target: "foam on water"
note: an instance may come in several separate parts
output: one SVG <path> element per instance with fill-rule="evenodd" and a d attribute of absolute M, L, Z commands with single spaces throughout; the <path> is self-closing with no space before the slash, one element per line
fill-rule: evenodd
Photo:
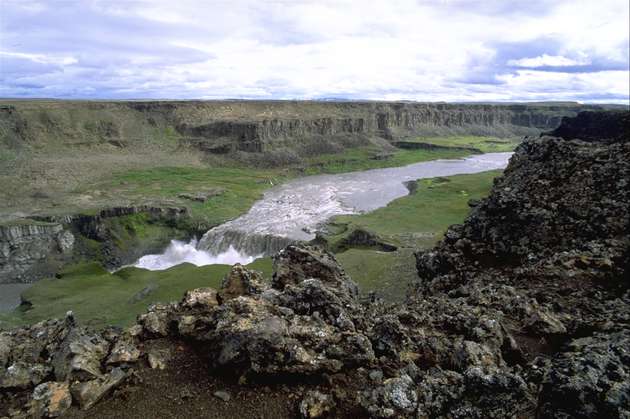
<path fill-rule="evenodd" d="M 244 264 L 249 264 L 259 257 L 240 253 L 231 246 L 226 251 L 216 255 L 204 250 L 197 249 L 197 240 L 194 239 L 187 243 L 173 239 L 163 254 L 152 254 L 141 257 L 133 266 L 150 270 L 164 270 L 182 263 L 190 263 L 198 266 L 202 266 L 214 264 L 221 264 L 232 265 L 237 263 Z"/>

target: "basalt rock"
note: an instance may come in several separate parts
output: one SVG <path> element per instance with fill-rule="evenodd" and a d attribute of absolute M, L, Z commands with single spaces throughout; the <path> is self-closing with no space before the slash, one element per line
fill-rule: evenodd
<path fill-rule="evenodd" d="M 75 240 L 75 236 L 60 223 L 37 222 L 33 220 L 0 225 L 0 283 L 31 282 L 52 271 L 72 252 Z"/>
<path fill-rule="evenodd" d="M 74 398 L 83 410 L 88 409 L 100 400 L 115 387 L 121 384 L 126 377 L 126 373 L 121 368 L 114 368 L 111 372 L 100 378 L 83 382 L 75 382 L 71 388 L 71 392 Z"/>
<path fill-rule="evenodd" d="M 72 397 L 67 383 L 47 382 L 36 387 L 33 393 L 30 414 L 35 417 L 45 417 L 49 418 L 61 416 L 72 404 Z"/>
<path fill-rule="evenodd" d="M 169 306 L 155 306 L 139 319 L 148 336 L 175 336 L 195 342 L 197 347 L 203 348 L 214 365 L 255 374 L 299 373 L 308 374 L 339 371 L 346 367 L 369 363 L 375 359 L 369 339 L 358 331 L 362 310 L 356 297 L 356 286 L 341 269 L 332 255 L 312 247 L 290 247 L 278 256 L 276 280 L 270 287 L 256 274 L 237 264 L 227 276 L 220 292 L 221 304 L 190 304 L 191 294 L 215 295 L 210 291 L 190 291 L 180 304 Z M 288 260 L 293 259 L 295 271 L 288 275 Z"/>
<path fill-rule="evenodd" d="M 20 328 L 0 334 L 2 356 L 0 368 L 0 418 L 16 408 L 28 417 L 59 417 L 70 407 L 73 399 L 83 406 L 90 405 L 122 382 L 124 376 L 115 368 L 111 371 L 104 366 L 106 358 L 117 362 L 133 363 L 139 350 L 129 342 L 127 334 L 117 335 L 105 330 L 101 333 L 90 331 L 76 325 L 73 317 L 70 312 L 64 320 L 51 320 Z M 110 341 L 114 342 L 113 348 Z"/>
<path fill-rule="evenodd" d="M 316 248 L 309 246 L 289 246 L 274 257 L 274 264 L 273 287 L 282 290 L 286 285 L 291 284 L 295 285 L 301 282 L 305 279 L 316 278 L 328 285 L 335 288 L 340 288 L 352 297 L 358 295 L 358 287 L 345 273 L 341 267 L 330 253 L 320 251 Z"/>
<path fill-rule="evenodd" d="M 436 406 L 432 398 L 419 403 L 421 416 L 499 417 L 536 413 L 541 417 L 626 417 L 628 409 L 627 373 L 630 362 L 625 347 L 630 324 L 630 172 L 629 113 L 581 115 L 562 124 L 553 134 L 564 138 L 546 137 L 527 140 L 517 149 L 502 177 L 496 179 L 489 197 L 475 204 L 464 224 L 451 227 L 434 250 L 417 254 L 417 265 L 420 278 L 408 301 L 408 310 L 417 313 L 421 326 L 429 322 L 439 331 L 416 348 L 423 363 L 449 369 L 462 376 L 447 374 L 442 377 Z M 455 382 L 463 383 L 473 370 L 478 384 L 472 401 L 461 410 L 457 406 L 468 397 Z M 491 392 L 506 399 L 490 401 L 482 384 L 491 382 L 483 377 L 513 377 Z M 435 310 L 429 316 L 421 314 L 432 300 Z M 488 327 L 491 322 L 496 326 L 483 330 L 481 318 Z M 428 385 L 434 379 L 427 376 L 424 380 Z"/>
<path fill-rule="evenodd" d="M 332 396 L 316 391 L 310 391 L 300 403 L 299 409 L 301 416 L 305 419 L 313 419 L 326 417 L 331 413 L 335 406 L 334 400 Z"/>
<path fill-rule="evenodd" d="M 221 287 L 220 295 L 223 300 L 231 299 L 240 296 L 260 294 L 264 289 L 268 287 L 264 282 L 262 275 L 260 273 L 246 269 L 240 264 L 235 264 L 223 280 Z"/>
<path fill-rule="evenodd" d="M 574 340 L 568 344 L 566 350 L 556 355 L 552 361 L 551 370 L 545 380 L 540 396 L 540 417 L 549 418 L 560 416 L 578 418 L 601 417 L 621 418 L 630 416 L 630 329 L 610 334 L 597 334 L 593 336 Z"/>
<path fill-rule="evenodd" d="M 596 142 L 625 142 L 630 141 L 630 114 L 624 113 L 586 111 L 579 113 L 575 118 L 567 117 L 563 117 L 560 126 L 548 134 L 551 136 L 558 137 L 566 140 L 579 139 L 583 141 Z"/>

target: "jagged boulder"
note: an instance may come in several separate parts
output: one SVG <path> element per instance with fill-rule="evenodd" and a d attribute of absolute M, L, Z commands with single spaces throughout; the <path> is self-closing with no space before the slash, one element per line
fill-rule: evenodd
<path fill-rule="evenodd" d="M 247 269 L 240 264 L 235 264 L 223 280 L 221 286 L 220 295 L 223 300 L 226 300 L 238 297 L 244 295 L 252 295 L 261 293 L 268 285 L 264 283 L 262 275 L 258 272 Z"/>
<path fill-rule="evenodd" d="M 186 307 L 191 309 L 196 307 L 209 308 L 219 305 L 218 292 L 212 288 L 206 287 L 208 288 L 200 288 L 192 290 L 187 291 L 185 294 L 181 304 Z M 157 327 L 156 330 L 162 327 Z"/>
<path fill-rule="evenodd" d="M 52 365 L 57 380 L 62 381 L 75 379 L 82 380 L 101 377 L 101 364 L 107 355 L 109 348 L 109 343 L 103 337 L 98 334 L 90 334 L 78 328 L 74 327 L 69 332 L 65 339 L 61 342 L 59 347 L 52 357 Z"/>
<path fill-rule="evenodd" d="M 368 363 L 375 359 L 369 339 L 358 331 L 355 322 L 360 316 L 361 309 L 356 298 L 356 287 L 339 266 L 333 256 L 317 248 L 290 246 L 279 258 L 280 273 L 270 288 L 259 275 L 237 264 L 224 281 L 220 293 L 222 304 L 193 307 L 185 301 L 170 311 L 159 306 L 140 318 L 147 326 L 149 318 L 162 319 L 151 330 L 169 330 L 170 323 L 176 325 L 178 335 L 195 341 L 206 349 L 215 365 L 240 369 L 243 373 L 303 373 L 308 374 L 339 371 L 346 366 Z"/>
<path fill-rule="evenodd" d="M 345 367 L 369 363 L 375 359 L 370 339 L 359 330 L 364 321 L 361 307 L 356 297 L 357 291 L 356 285 L 344 272 L 331 254 L 317 248 L 308 246 L 289 246 L 276 260 L 277 269 L 273 284 L 266 283 L 259 274 L 236 264 L 225 278 L 219 292 L 209 288 L 188 291 L 180 303 L 167 305 L 153 305 L 146 314 L 139 316 L 144 338 L 171 336 L 195 341 L 197 346 L 204 349 L 215 366 L 240 369 L 242 373 L 301 373 L 310 374 L 339 371 Z M 110 356 L 116 356 L 120 350 L 128 354 L 124 341 L 119 339 L 114 346 Z"/>
<path fill-rule="evenodd" d="M 127 375 L 118 368 L 108 371 L 104 364 L 123 364 L 135 362 L 141 354 L 135 344 L 134 338 L 129 331 L 121 334 L 112 329 L 107 329 L 101 333 L 88 330 L 77 325 L 70 311 L 65 319 L 44 321 L 31 326 L 18 328 L 0 335 L 0 352 L 2 364 L 0 368 L 0 416 L 11 412 L 33 418 L 61 416 L 71 405 L 73 400 L 83 406 L 89 406 L 105 395 L 113 388 L 121 383 Z M 14 410 L 5 410 L 4 402 Z"/>
<path fill-rule="evenodd" d="M 274 257 L 274 273 L 272 282 L 272 286 L 281 291 L 286 285 L 291 284 L 295 285 L 306 279 L 316 278 L 329 286 L 339 289 L 351 296 L 356 296 L 358 293 L 358 287 L 345 273 L 343 269 L 331 253 L 316 247 L 303 245 L 299 246 L 292 245 L 287 247 Z"/>
<path fill-rule="evenodd" d="M 82 409 L 84 410 L 88 409 L 100 400 L 115 387 L 121 384 L 127 375 L 121 368 L 114 368 L 111 372 L 96 379 L 83 382 L 75 382 L 71 387 L 71 392 L 74 398 Z"/>
<path fill-rule="evenodd" d="M 61 416 L 72 404 L 72 396 L 71 396 L 68 383 L 52 382 L 48 382 L 39 385 L 35 388 L 32 397 L 30 412 L 31 416 L 36 417 L 45 417 L 49 418 Z"/>

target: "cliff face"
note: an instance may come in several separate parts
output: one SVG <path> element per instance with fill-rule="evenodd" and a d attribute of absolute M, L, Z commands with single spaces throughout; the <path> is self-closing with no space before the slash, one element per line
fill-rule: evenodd
<path fill-rule="evenodd" d="M 166 207 L 138 206 L 134 207 L 119 207 L 104 209 L 95 214 L 80 214 L 64 216 L 36 217 L 38 219 L 23 219 L 11 224 L 0 225 L 0 283 L 31 283 L 45 277 L 53 276 L 63 264 L 84 259 L 101 261 L 107 268 L 115 268 L 132 262 L 144 254 L 161 250 L 172 238 L 186 238 L 190 233 L 178 225 L 178 221 L 186 218 L 188 214 L 186 208 Z M 146 233 L 147 229 L 153 229 L 150 235 Z"/>
<path fill-rule="evenodd" d="M 581 110 L 598 107 L 569 104 L 502 105 L 368 102 L 270 102 L 248 101 L 182 102 L 29 102 L 5 102 L 0 105 L 0 122 L 4 144 L 12 148 L 29 147 L 108 144 L 117 147 L 130 147 L 179 141 L 185 144 L 194 144 L 209 152 L 223 153 L 236 150 L 254 152 L 293 145 L 305 141 L 316 141 L 322 137 L 363 135 L 391 139 L 414 135 L 477 134 L 504 136 L 532 134 L 555 128 L 563 116 L 573 116 Z"/>
<path fill-rule="evenodd" d="M 72 252 L 75 240 L 74 235 L 58 223 L 51 223 L 37 222 L 0 226 L 0 283 L 29 282 L 42 276 L 57 268 L 59 260 Z"/>
<path fill-rule="evenodd" d="M 560 125 L 552 132 L 549 135 L 562 138 L 566 140 L 575 139 L 580 139 L 584 141 L 605 142 L 627 142 L 630 137 L 630 114 L 624 113 L 581 112 L 576 118 L 563 117 Z"/>

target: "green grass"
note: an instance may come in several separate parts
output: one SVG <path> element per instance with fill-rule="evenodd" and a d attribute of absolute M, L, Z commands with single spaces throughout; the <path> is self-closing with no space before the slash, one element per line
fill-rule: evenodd
<path fill-rule="evenodd" d="M 450 225 L 463 222 L 469 212 L 468 201 L 487 196 L 495 177 L 500 175 L 501 171 L 490 171 L 481 173 L 419 180 L 417 193 L 393 201 L 385 207 L 366 214 L 337 216 L 329 224 L 329 232 L 326 237 L 333 249 L 355 229 L 362 229 L 374 233 L 386 241 L 400 247 L 396 252 L 381 252 L 369 249 L 353 248 L 336 255 L 346 270 L 359 284 L 364 292 L 375 290 L 386 297 L 402 296 L 408 284 L 416 278 L 415 261 L 412 255 L 414 249 L 429 249 L 439 240 Z"/>
<path fill-rule="evenodd" d="M 457 158 L 462 158 L 472 153 L 459 150 L 397 150 L 389 154 L 382 155 L 377 149 L 371 148 L 358 148 L 348 150 L 344 152 L 336 154 L 326 154 L 311 158 L 306 161 L 306 174 L 335 173 L 339 173 L 380 168 L 402 166 L 420 162 L 440 159 Z"/>
<path fill-rule="evenodd" d="M 59 278 L 42 280 L 23 293 L 23 297 L 33 305 L 27 310 L 21 307 L 10 313 L 0 315 L 0 327 L 10 327 L 23 324 L 31 324 L 45 319 L 63 317 L 67 311 L 72 310 L 80 323 L 96 328 L 108 325 L 128 326 L 132 324 L 137 315 L 145 312 L 148 305 L 155 302 L 167 302 L 180 300 L 186 290 L 202 287 L 212 287 L 218 289 L 223 278 L 230 268 L 226 265 L 211 265 L 199 267 L 189 264 L 182 264 L 163 271 L 153 271 L 132 267 L 122 269 L 112 274 L 105 270 L 98 263 L 87 263 L 70 267 L 61 273 Z M 258 259 L 247 267 L 260 271 L 268 278 L 271 274 L 271 258 Z M 132 299 L 135 295 L 149 286 L 153 288 L 152 292 L 142 298 Z"/>
<path fill-rule="evenodd" d="M 359 285 L 361 293 L 365 294 L 371 291 L 375 291 L 381 297 L 389 301 L 403 300 L 408 286 L 417 276 L 413 254 L 414 248 L 401 248 L 395 252 L 384 252 L 366 249 L 350 249 L 336 255 L 337 259 L 347 272 Z"/>
<path fill-rule="evenodd" d="M 197 223 L 203 223 L 209 227 L 220 224 L 236 217 L 247 211 L 255 201 L 259 199 L 265 190 L 284 179 L 279 171 L 241 168 L 207 168 L 179 167 L 162 167 L 144 170 L 129 171 L 115 175 L 103 182 L 90 186 L 91 189 L 106 190 L 110 193 L 124 196 L 128 199 L 137 201 L 156 200 L 162 203 L 172 199 L 175 205 L 186 205 L 190 209 L 193 220 Z M 204 203 L 178 199 L 179 194 L 186 192 L 194 193 L 212 188 L 221 188 L 225 190 L 221 195 L 213 197 Z"/>
<path fill-rule="evenodd" d="M 485 153 L 494 152 L 507 152 L 512 151 L 520 144 L 521 140 L 520 138 L 501 138 L 491 137 L 469 136 L 451 136 L 449 137 L 420 137 L 410 140 L 405 140 L 409 142 L 419 142 L 448 147 L 464 147 L 475 148 Z"/>

